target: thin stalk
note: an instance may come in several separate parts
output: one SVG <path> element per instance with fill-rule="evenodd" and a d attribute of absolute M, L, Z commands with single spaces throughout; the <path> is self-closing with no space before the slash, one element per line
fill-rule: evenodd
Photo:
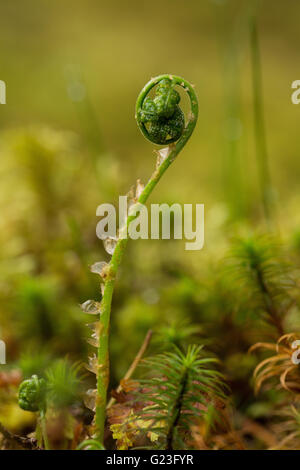
<path fill-rule="evenodd" d="M 253 97 L 254 115 L 254 121 L 256 148 L 256 152 L 258 165 L 260 186 L 265 217 L 268 224 L 271 223 L 273 205 L 272 196 L 272 189 L 267 150 L 263 102 L 262 80 L 262 76 L 260 52 L 259 41 L 257 27 L 257 21 L 256 14 L 252 13 L 250 16 L 249 26 L 250 24 L 250 44 L 251 52 L 252 74 Z"/>
<path fill-rule="evenodd" d="M 103 295 L 101 303 L 100 330 L 99 336 L 100 340 L 98 351 L 97 392 L 95 423 L 96 428 L 95 439 L 103 445 L 107 402 L 107 392 L 109 380 L 109 334 L 111 306 L 117 272 L 122 260 L 128 240 L 128 238 L 120 238 L 117 243 L 109 265 L 108 275 L 105 281 Z M 166 74 L 157 77 L 150 80 L 142 90 L 137 100 L 136 107 L 136 118 L 148 93 L 163 79 L 171 79 L 174 84 L 182 87 L 188 94 L 190 101 L 191 110 L 188 122 L 181 136 L 177 142 L 169 146 L 169 153 L 165 160 L 156 168 L 138 199 L 138 203 L 145 204 L 157 184 L 165 172 L 172 163 L 188 141 L 196 125 L 198 114 L 198 101 L 192 85 L 181 77 Z M 127 219 L 125 228 L 128 234 L 128 228 L 131 222 L 136 216 L 130 215 Z M 145 137 L 148 138 L 146 127 L 138 122 L 140 128 Z"/>
<path fill-rule="evenodd" d="M 40 413 L 40 419 L 42 435 L 44 443 L 45 450 L 50 450 L 50 446 L 48 438 L 47 430 L 46 425 L 46 418 L 45 411 L 42 410 Z"/>

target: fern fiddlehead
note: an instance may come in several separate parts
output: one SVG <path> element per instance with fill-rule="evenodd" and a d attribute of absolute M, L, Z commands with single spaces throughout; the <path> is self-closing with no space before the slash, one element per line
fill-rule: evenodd
<path fill-rule="evenodd" d="M 18 395 L 18 401 L 20 408 L 25 410 L 34 412 L 44 410 L 46 406 L 45 402 L 46 388 L 46 383 L 44 379 L 38 379 L 37 375 L 33 375 L 30 379 L 24 380 L 20 385 Z"/>
<path fill-rule="evenodd" d="M 164 145 L 174 142 L 179 139 L 183 131 L 185 122 L 184 115 L 180 107 L 179 108 L 180 97 L 179 93 L 174 89 L 175 83 L 171 80 L 166 78 L 160 81 L 156 89 L 154 100 L 147 96 L 144 100 L 141 107 L 137 111 L 137 121 L 142 131 L 147 138 L 154 143 Z"/>
<path fill-rule="evenodd" d="M 18 403 L 21 408 L 27 411 L 35 412 L 39 412 L 40 418 L 41 427 L 45 448 L 47 450 L 50 448 L 47 434 L 46 425 L 45 415 L 47 406 L 46 401 L 47 386 L 46 381 L 42 378 L 39 379 L 37 375 L 34 375 L 30 378 L 25 380 L 20 384 L 18 392 Z"/>
<path fill-rule="evenodd" d="M 151 177 L 136 199 L 137 203 L 145 204 L 152 191 L 167 169 L 188 141 L 196 125 L 198 114 L 198 101 L 192 85 L 181 77 L 166 74 L 151 79 L 142 90 L 138 97 L 136 105 L 136 119 L 139 127 L 145 137 L 152 142 L 161 145 L 167 145 L 164 157 L 158 160 L 157 166 Z M 122 259 L 128 238 L 123 236 L 117 242 L 112 255 L 111 261 L 105 269 L 104 286 L 100 310 L 99 333 L 99 341 L 96 372 L 97 376 L 97 390 L 95 416 L 95 440 L 103 445 L 107 400 L 107 392 L 109 376 L 109 351 L 108 346 L 111 305 L 117 271 Z M 189 97 L 191 109 L 185 125 L 184 115 L 179 106 L 180 94 L 175 90 L 175 86 L 182 87 Z M 127 218 L 125 227 L 126 233 L 131 222 L 136 216 L 130 214 Z M 155 96 L 152 100 L 148 95 L 156 86 Z"/>

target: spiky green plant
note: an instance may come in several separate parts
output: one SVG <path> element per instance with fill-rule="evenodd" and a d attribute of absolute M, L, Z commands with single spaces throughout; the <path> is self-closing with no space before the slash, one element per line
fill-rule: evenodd
<path fill-rule="evenodd" d="M 192 425 L 199 424 L 199 420 L 204 419 L 210 415 L 213 421 L 219 419 L 217 402 L 226 402 L 226 387 L 222 374 L 211 366 L 218 361 L 214 358 L 203 355 L 202 346 L 190 345 L 185 354 L 176 347 L 174 351 L 156 355 L 143 361 L 148 377 L 139 381 L 142 387 L 141 391 L 137 393 L 136 398 L 140 407 L 143 406 L 142 411 L 137 414 L 137 418 L 147 423 L 145 431 L 155 437 L 155 448 L 169 450 L 186 448 L 191 436 Z M 212 418 L 211 405 L 216 410 L 216 414 Z"/>
<path fill-rule="evenodd" d="M 275 329 L 276 335 L 284 335 L 284 320 L 287 313 L 294 302 L 292 295 L 292 289 L 295 285 L 289 264 L 282 257 L 280 245 L 273 236 L 256 236 L 243 239 L 241 239 L 236 242 L 232 251 L 229 261 L 233 274 L 233 281 L 238 288 L 239 300 L 244 310 L 257 315 L 266 325 L 272 325 Z"/>
<path fill-rule="evenodd" d="M 46 350 L 40 350 L 38 355 L 32 348 L 28 348 L 26 351 L 22 353 L 18 362 L 18 367 L 21 371 L 24 379 L 30 378 L 31 376 L 35 374 L 42 377 L 50 365 L 53 359 Z"/>
<path fill-rule="evenodd" d="M 65 360 L 58 360 L 46 371 L 47 391 L 47 399 L 49 403 L 56 408 L 62 408 L 71 405 L 77 399 L 80 385 L 79 370 L 82 367 L 78 364 L 69 365 Z"/>
<path fill-rule="evenodd" d="M 166 348 L 176 346 L 177 348 L 182 350 L 183 346 L 192 342 L 195 337 L 199 336 L 202 331 L 201 325 L 192 324 L 187 321 L 177 321 L 175 320 L 170 322 L 170 323 L 159 328 L 156 339 L 157 343 L 162 345 Z"/>
<path fill-rule="evenodd" d="M 279 434 L 282 438 L 274 449 L 275 450 L 299 450 L 300 446 L 300 414 L 299 403 L 295 402 L 295 403 L 285 407 L 280 413 L 284 421 L 280 423 L 278 427 Z"/>

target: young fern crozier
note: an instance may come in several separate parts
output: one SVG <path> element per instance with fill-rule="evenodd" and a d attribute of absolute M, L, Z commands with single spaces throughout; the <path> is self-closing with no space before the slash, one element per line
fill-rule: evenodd
<path fill-rule="evenodd" d="M 136 119 L 139 127 L 145 137 L 152 142 L 161 145 L 167 145 L 167 147 L 159 151 L 156 168 L 145 187 L 138 182 L 134 203 L 139 204 L 145 204 L 151 193 L 160 179 L 190 138 L 197 122 L 198 112 L 198 101 L 192 85 L 184 79 L 177 76 L 165 74 L 152 79 L 145 85 L 138 97 L 136 105 Z M 102 283 L 102 298 L 101 303 L 86 304 L 84 310 L 88 313 L 99 314 L 99 319 L 94 328 L 94 344 L 98 349 L 98 354 L 92 358 L 89 368 L 97 375 L 97 389 L 95 395 L 96 400 L 95 407 L 95 440 L 103 446 L 107 401 L 107 391 L 109 379 L 109 329 L 112 298 L 115 284 L 116 275 L 121 262 L 128 240 L 127 236 L 129 225 L 137 217 L 130 212 L 124 226 L 120 228 L 118 241 L 108 239 L 104 242 L 108 251 L 112 256 L 109 264 L 97 262 L 91 270 L 100 274 Z M 176 86 L 181 87 L 188 95 L 191 109 L 185 125 L 184 115 L 179 106 L 180 96 L 176 90 Z M 151 100 L 148 95 L 156 86 L 155 97 Z"/>
<path fill-rule="evenodd" d="M 45 449 L 47 450 L 49 449 L 49 445 L 47 433 L 45 416 L 46 412 L 46 383 L 43 378 L 39 379 L 35 374 L 29 379 L 25 380 L 20 384 L 18 394 L 18 403 L 20 407 L 24 410 L 34 412 L 38 412 Z"/>
<path fill-rule="evenodd" d="M 69 413 L 70 408 L 75 405 L 79 398 L 79 389 L 80 379 L 78 374 L 81 367 L 77 364 L 70 365 L 66 360 L 57 360 L 48 368 L 43 373 L 44 377 L 39 377 L 35 375 L 22 381 L 20 384 L 18 392 L 18 403 L 21 409 L 31 412 L 36 412 L 38 416 L 36 432 L 38 446 L 47 450 L 53 449 L 53 442 L 56 448 L 68 446 L 68 442 L 72 440 L 73 425 L 72 418 Z M 61 432 L 55 432 L 55 437 L 48 432 L 47 428 L 53 429 L 56 422 Z M 68 422 L 68 430 L 63 425 L 64 422 Z"/>

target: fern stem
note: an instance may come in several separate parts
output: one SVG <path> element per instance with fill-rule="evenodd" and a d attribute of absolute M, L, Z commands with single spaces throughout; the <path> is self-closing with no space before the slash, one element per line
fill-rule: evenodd
<path fill-rule="evenodd" d="M 45 412 L 43 409 L 40 413 L 40 418 L 41 426 L 42 436 L 44 443 L 45 450 L 50 450 L 50 445 L 48 437 L 46 422 L 46 417 Z"/>
<path fill-rule="evenodd" d="M 101 304 L 100 329 L 99 337 L 100 341 L 98 351 L 97 391 L 95 424 L 96 428 L 95 437 L 99 443 L 103 444 L 107 401 L 107 393 L 109 378 L 109 334 L 111 307 L 116 275 L 122 260 L 128 240 L 128 238 L 120 238 L 117 243 L 109 265 L 109 276 L 105 282 L 103 296 Z M 142 90 L 137 100 L 136 107 L 136 117 L 148 93 L 154 87 L 163 79 L 169 79 L 176 85 L 183 87 L 189 96 L 191 108 L 191 113 L 187 124 L 183 131 L 182 135 L 176 143 L 169 146 L 169 152 L 167 157 L 156 169 L 153 173 L 138 199 L 138 203 L 145 204 L 157 184 L 165 172 L 183 148 L 189 139 L 196 125 L 198 114 L 198 101 L 192 85 L 181 77 L 166 74 L 157 77 L 150 80 Z M 126 225 L 127 232 L 130 223 L 136 217 L 133 215 L 127 218 Z M 148 138 L 147 131 L 145 127 L 139 123 L 139 127 L 146 138 Z"/>

